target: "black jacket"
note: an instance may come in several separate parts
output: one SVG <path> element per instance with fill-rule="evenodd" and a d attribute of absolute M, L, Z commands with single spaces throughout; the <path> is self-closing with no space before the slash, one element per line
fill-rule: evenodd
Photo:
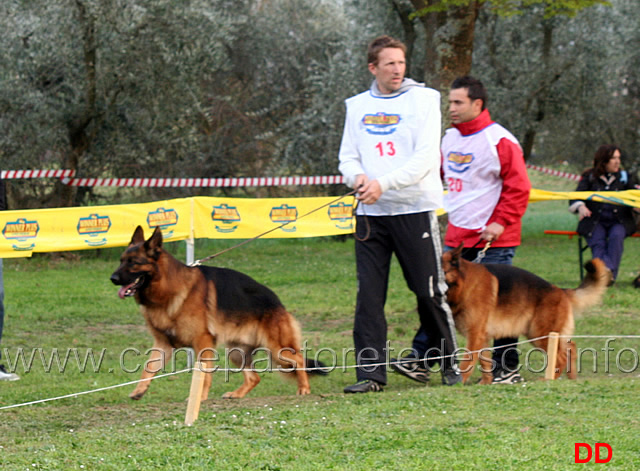
<path fill-rule="evenodd" d="M 631 207 L 593 201 L 589 200 L 584 200 L 586 205 L 592 213 L 592 217 L 584 218 L 578 223 L 577 232 L 583 236 L 590 237 L 594 228 L 597 224 L 603 211 L 610 210 L 617 221 L 625 227 L 626 236 L 629 236 L 636 231 L 636 226 Z M 605 174 L 606 177 L 614 176 L 613 180 L 609 185 L 602 177 L 596 178 L 593 173 L 593 168 L 583 173 L 575 191 L 619 191 L 635 189 L 635 179 L 624 170 L 611 174 Z M 580 200 L 573 200 L 568 203 L 571 205 Z"/>

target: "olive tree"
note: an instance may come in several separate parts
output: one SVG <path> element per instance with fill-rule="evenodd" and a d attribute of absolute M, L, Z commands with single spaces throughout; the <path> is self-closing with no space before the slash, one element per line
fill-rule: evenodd
<path fill-rule="evenodd" d="M 617 143 L 627 153 L 627 164 L 637 166 L 639 153 L 637 116 L 640 112 L 637 74 L 640 12 L 631 0 L 613 0 L 611 7 L 597 6 L 583 11 L 572 17 L 560 16 L 545 18 L 544 10 L 534 8 L 521 15 L 510 17 L 481 16 L 478 24 L 473 73 L 483 78 L 489 87 L 493 113 L 521 139 L 526 156 L 544 162 L 571 162 L 585 167 L 590 165 L 596 148 L 603 143 Z"/>
<path fill-rule="evenodd" d="M 0 153 L 4 166 L 46 168 L 56 167 L 76 170 L 80 176 L 112 176 L 116 167 L 121 176 L 157 174 L 159 161 L 164 174 L 176 162 L 190 159 L 197 147 L 193 145 L 199 131 L 196 124 L 205 101 L 202 84 L 208 77 L 230 70 L 231 65 L 225 45 L 233 42 L 238 33 L 238 19 L 230 16 L 228 10 L 238 2 L 211 2 L 195 0 L 189 2 L 118 0 L 40 0 L 32 2 L 8 1 L 0 4 L 0 24 L 4 32 L 0 39 L 0 46 L 3 50 L 0 87 Z M 71 187 L 51 189 L 39 184 L 31 193 L 21 192 L 23 198 L 30 196 L 32 205 L 69 205 L 75 200 Z"/>
<path fill-rule="evenodd" d="M 397 18 L 387 3 L 369 3 L 361 10 L 359 2 L 320 0 L 192 0 L 188 2 L 129 0 L 10 0 L 0 5 L 2 61 L 0 88 L 0 152 L 5 168 L 68 168 L 88 177 L 211 177 L 280 175 L 306 173 L 335 173 L 344 112 L 343 99 L 370 83 L 364 60 L 367 42 Z M 13 196 L 20 206 L 74 205 L 96 195 L 91 189 L 80 189 L 76 194 L 70 186 L 47 186 L 40 182 L 24 182 Z M 203 190 L 149 190 L 144 193 L 152 197 L 207 192 Z M 130 192 L 108 193 L 109 201 L 116 201 L 120 194 L 131 198 Z"/>

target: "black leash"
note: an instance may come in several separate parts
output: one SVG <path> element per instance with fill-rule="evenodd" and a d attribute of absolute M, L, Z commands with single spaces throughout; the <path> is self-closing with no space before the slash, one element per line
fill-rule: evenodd
<path fill-rule="evenodd" d="M 241 246 L 256 240 L 287 225 L 295 222 L 309 215 L 335 203 L 347 197 L 355 194 L 358 190 L 353 190 L 319 207 L 312 210 L 293 220 L 281 224 L 256 236 L 246 240 L 226 249 L 202 259 L 194 261 L 190 266 L 196 266 L 200 265 L 204 262 L 214 258 L 220 255 L 235 249 Z"/>
<path fill-rule="evenodd" d="M 487 251 L 491 245 L 491 241 L 486 241 L 485 246 L 477 253 L 476 257 L 473 261 L 473 263 L 481 263 L 481 261 L 484 257 Z M 472 247 L 463 248 L 461 255 L 477 248 L 484 240 L 480 238 Z"/>
<path fill-rule="evenodd" d="M 367 241 L 371 234 L 371 226 L 365 211 L 365 207 L 363 204 L 362 210 L 363 214 L 362 215 L 362 219 L 364 222 L 366 230 L 364 238 L 359 237 L 358 232 L 358 226 L 356 223 L 356 229 L 354 232 L 354 237 L 357 241 L 362 242 Z M 356 212 L 359 203 L 357 199 L 353 209 L 353 215 L 357 217 Z"/>

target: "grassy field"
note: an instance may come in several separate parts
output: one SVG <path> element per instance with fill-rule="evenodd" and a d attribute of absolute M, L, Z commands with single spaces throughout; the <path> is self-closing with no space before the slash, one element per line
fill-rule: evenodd
<path fill-rule="evenodd" d="M 427 387 L 391 373 L 384 393 L 346 396 L 341 389 L 354 381 L 353 356 L 338 357 L 337 368 L 330 375 L 312 380 L 312 396 L 295 397 L 295 383 L 281 380 L 275 373 L 263 373 L 261 384 L 244 400 L 223 400 L 220 395 L 240 385 L 240 374 L 216 373 L 209 401 L 203 402 L 198 421 L 189 428 L 184 423 L 191 374 L 181 373 L 157 379 L 141 402 L 127 399 L 133 385 L 20 407 L 0 409 L 0 467 L 7 470 L 93 470 L 206 469 L 321 470 L 407 469 L 460 470 L 476 469 L 561 470 L 574 468 L 574 443 L 609 443 L 614 454 L 606 469 L 640 470 L 639 419 L 635 413 L 640 375 L 638 369 L 638 339 L 624 337 L 640 333 L 637 304 L 638 292 L 630 284 L 640 268 L 639 240 L 628 240 L 618 282 L 608 290 L 602 305 L 587 311 L 576 323 L 576 341 L 583 354 L 578 381 L 542 381 L 543 358 L 522 344 L 525 385 L 444 387 L 436 373 Z M 142 364 L 152 343 L 133 299 L 121 300 L 108 278 L 117 265 L 118 249 L 71 255 L 60 259 L 41 255 L 28 260 L 5 260 L 6 310 L 3 363 L 15 365 L 21 381 L 0 383 L 0 407 L 96 390 L 138 379 L 137 365 Z M 215 264 L 244 271 L 274 289 L 301 322 L 311 355 L 323 348 L 342 353 L 353 346 L 351 334 L 355 295 L 353 240 L 312 239 L 304 240 L 259 240 L 215 259 Z M 576 219 L 566 211 L 566 201 L 531 204 L 524 221 L 524 240 L 515 262 L 562 287 L 578 286 L 577 241 L 542 235 L 544 229 L 574 229 Z M 399 349 L 409 346 L 418 324 L 414 298 L 406 288 L 398 266 L 394 264 L 387 305 L 390 345 Z M 198 241 L 196 257 L 204 257 L 232 244 L 219 241 Z M 551 177 L 534 181 L 535 187 L 552 190 L 572 189 L 575 185 Z M 169 244 L 169 249 L 183 259 L 183 244 Z M 182 356 L 168 372 L 178 372 L 187 366 Z M 333 359 L 326 351 L 319 357 L 330 365 Z"/>

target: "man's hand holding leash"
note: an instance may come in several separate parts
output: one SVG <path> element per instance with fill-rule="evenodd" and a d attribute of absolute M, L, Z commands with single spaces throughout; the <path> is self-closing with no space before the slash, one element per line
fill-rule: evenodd
<path fill-rule="evenodd" d="M 505 227 L 495 221 L 484 228 L 480 235 L 480 239 L 490 242 L 497 240 L 504 231 Z"/>
<path fill-rule="evenodd" d="M 367 205 L 374 204 L 379 199 L 382 194 L 382 191 L 378 179 L 370 180 L 366 175 L 362 174 L 356 177 L 356 182 L 355 187 L 357 190 L 357 194 L 356 199 Z"/>

